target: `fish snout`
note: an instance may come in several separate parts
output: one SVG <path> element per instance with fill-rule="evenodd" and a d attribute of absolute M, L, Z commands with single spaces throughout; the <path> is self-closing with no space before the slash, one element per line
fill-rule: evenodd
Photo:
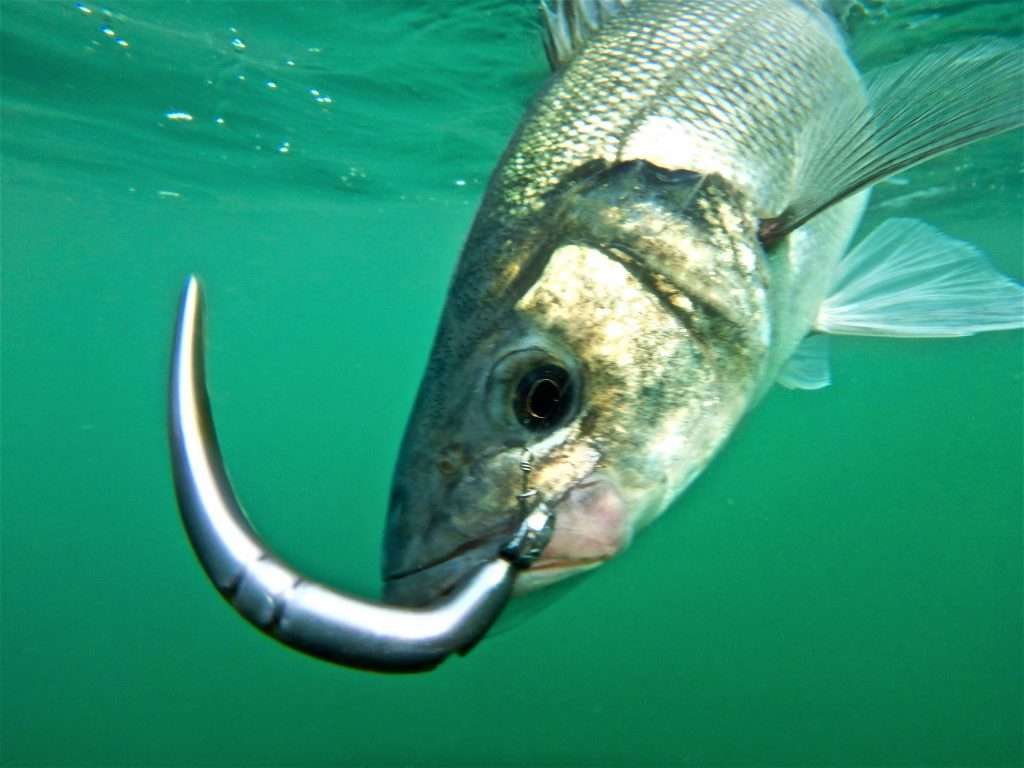
<path fill-rule="evenodd" d="M 497 557 L 512 533 L 515 521 L 511 519 L 492 530 L 473 536 L 458 528 L 442 508 L 430 506 L 428 498 L 414 496 L 397 488 L 392 494 L 392 501 L 384 543 L 383 578 L 383 598 L 386 603 L 407 606 L 425 605 L 451 592 L 480 565 Z"/>
<path fill-rule="evenodd" d="M 523 491 L 524 473 L 521 448 L 477 446 L 464 441 L 430 440 L 418 436 L 405 446 L 395 474 L 383 547 L 384 594 L 386 601 L 406 605 L 425 604 L 453 589 L 480 564 L 496 557 L 515 533 L 527 512 L 518 497 Z"/>

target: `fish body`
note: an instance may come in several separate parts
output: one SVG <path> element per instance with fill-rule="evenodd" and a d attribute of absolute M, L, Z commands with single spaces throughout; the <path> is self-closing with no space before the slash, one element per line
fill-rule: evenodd
<path fill-rule="evenodd" d="M 742 417 L 775 380 L 820 318 L 840 263 L 866 205 L 869 171 L 817 172 L 831 124 L 848 115 L 878 114 L 833 17 L 817 3 L 799 0 L 636 0 L 602 3 L 587 28 L 584 2 L 547 10 L 549 52 L 556 70 L 531 107 L 496 169 L 461 255 L 396 469 L 384 549 L 385 595 L 394 602 L 419 604 L 450 590 L 475 566 L 494 556 L 532 506 L 542 501 L 555 513 L 555 535 L 540 561 L 518 581 L 525 590 L 601 564 L 627 546 L 635 531 L 655 519 L 700 474 Z M 886 134 L 871 128 L 865 144 L 886 147 Z"/>
<path fill-rule="evenodd" d="M 635 4 L 631 12 L 611 20 L 601 36 L 575 58 L 539 99 L 498 170 L 484 209 L 493 208 L 498 217 L 514 219 L 546 208 L 550 191 L 575 170 L 599 159 L 610 166 L 639 159 L 660 167 L 720 177 L 736 195 L 736 215 L 748 223 L 780 214 L 796 194 L 800 158 L 806 154 L 807 122 L 840 91 L 866 104 L 861 77 L 850 60 L 835 20 L 818 3 L 787 0 L 740 2 L 657 0 Z M 768 264 L 773 294 L 767 299 L 770 327 L 766 329 L 774 354 L 766 373 L 781 364 L 805 334 L 827 288 L 827 280 L 857 226 L 866 198 L 859 196 L 840 205 L 790 239 L 788 252 Z M 680 269 L 702 269 L 704 282 L 732 271 L 738 286 L 748 286 L 755 256 L 747 252 L 745 264 L 728 264 L 737 254 L 730 248 L 718 249 L 703 265 L 679 264 Z M 482 258 L 486 269 L 514 270 L 485 249 L 467 251 L 463 259 Z M 737 232 L 739 223 L 722 220 L 719 230 Z M 507 255 L 514 264 L 524 259 L 520 253 Z M 676 269 L 677 283 L 689 282 Z"/>

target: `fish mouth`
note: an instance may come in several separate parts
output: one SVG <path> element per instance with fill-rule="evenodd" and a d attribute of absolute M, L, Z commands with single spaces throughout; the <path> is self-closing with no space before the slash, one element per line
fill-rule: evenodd
<path fill-rule="evenodd" d="M 549 504 L 555 516 L 554 534 L 545 551 L 533 565 L 518 576 L 516 594 L 534 590 L 600 566 L 627 546 L 632 535 L 626 505 L 615 484 L 603 475 L 591 474 Z M 422 605 L 452 592 L 482 564 L 496 557 L 512 535 L 520 514 L 484 533 L 467 540 L 438 557 L 413 567 L 385 574 L 383 595 L 386 602 L 409 606 Z"/>
<path fill-rule="evenodd" d="M 510 539 L 516 529 L 511 520 L 483 534 L 467 540 L 442 555 L 415 566 L 386 573 L 384 577 L 383 598 L 385 602 L 405 606 L 420 606 L 450 594 L 471 574 L 481 565 L 498 557 L 502 546 Z"/>
<path fill-rule="evenodd" d="M 480 566 L 497 556 L 508 535 L 494 545 L 486 541 L 474 540 L 459 547 L 455 552 L 420 566 L 384 576 L 383 599 L 386 603 L 409 607 L 422 606 L 452 593 Z M 611 554 L 586 557 L 541 557 L 518 577 L 515 593 L 522 594 L 596 568 L 611 558 Z"/>
<path fill-rule="evenodd" d="M 496 548 L 490 558 L 481 550 L 470 551 L 427 565 L 393 575 L 389 575 L 384 578 L 383 601 L 389 604 L 413 607 L 425 605 L 454 591 L 474 570 L 497 554 Z"/>

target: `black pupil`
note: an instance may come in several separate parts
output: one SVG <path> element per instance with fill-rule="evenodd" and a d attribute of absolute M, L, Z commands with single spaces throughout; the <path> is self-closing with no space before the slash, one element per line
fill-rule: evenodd
<path fill-rule="evenodd" d="M 564 368 L 553 364 L 545 364 L 533 369 L 524 375 L 517 384 L 514 402 L 516 415 L 521 424 L 529 428 L 538 429 L 554 426 L 565 416 L 571 405 L 572 386 L 569 374 Z"/>

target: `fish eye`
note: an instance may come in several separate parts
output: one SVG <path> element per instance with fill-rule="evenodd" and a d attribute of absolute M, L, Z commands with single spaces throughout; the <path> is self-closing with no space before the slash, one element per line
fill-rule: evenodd
<path fill-rule="evenodd" d="M 553 363 L 544 363 L 526 372 L 516 383 L 513 398 L 513 410 L 519 423 L 531 430 L 551 428 L 560 424 L 571 409 L 573 401 L 573 388 L 571 376 L 565 368 Z"/>
<path fill-rule="evenodd" d="M 487 408 L 496 426 L 513 426 L 540 433 L 563 425 L 577 412 L 580 393 L 579 375 L 575 366 L 544 349 L 531 347 L 512 351 L 499 358 L 489 375 L 487 387 Z"/>

